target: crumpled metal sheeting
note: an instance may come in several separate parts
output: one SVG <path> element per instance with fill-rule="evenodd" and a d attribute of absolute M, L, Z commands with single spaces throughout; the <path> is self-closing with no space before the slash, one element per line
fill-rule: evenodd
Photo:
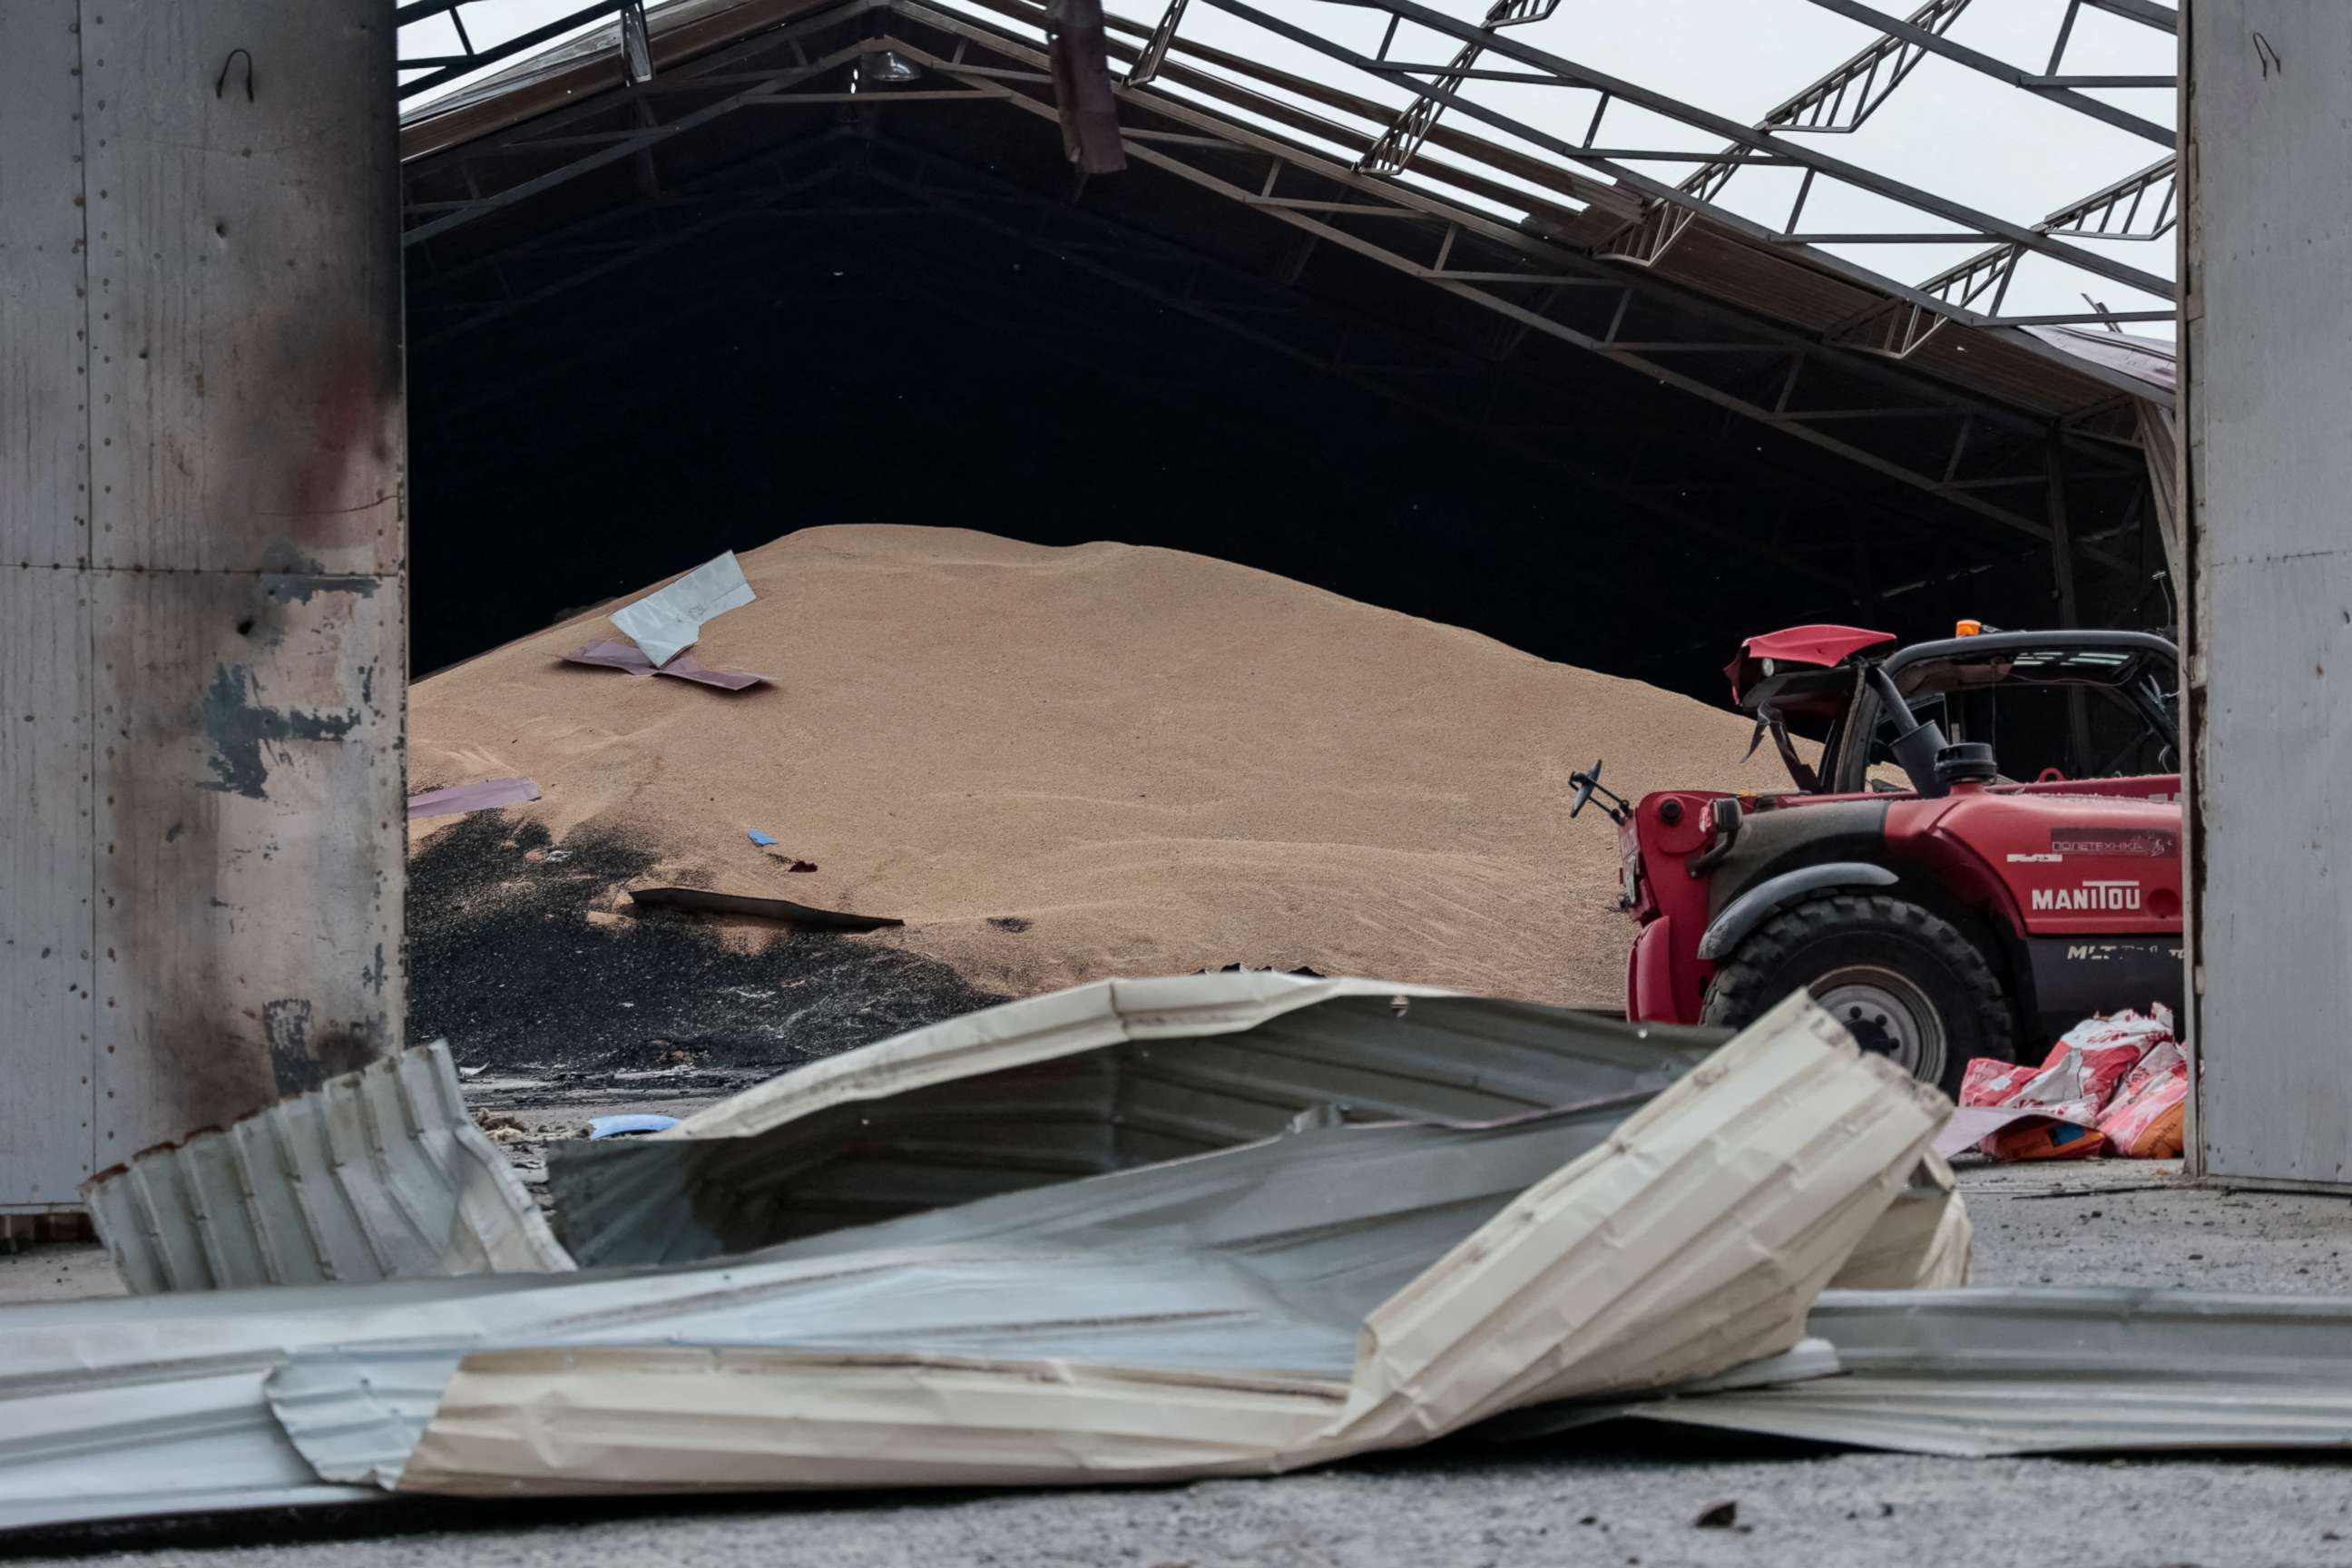
<path fill-rule="evenodd" d="M 1931 1150 L 1897 1197 L 1829 1284 L 1832 1289 L 1948 1289 L 1967 1284 L 1974 1230 L 1948 1161 Z"/>
<path fill-rule="evenodd" d="M 530 1291 L 545 1278 L 516 1275 L 251 1291 L 205 1291 L 19 1305 L 0 1315 L 0 1530 L 66 1521 L 366 1498 L 364 1489 L 325 1488 L 275 1420 L 262 1396 L 263 1382 L 289 1346 L 329 1339 L 451 1331 L 497 1310 L 488 1302 Z"/>
<path fill-rule="evenodd" d="M 1276 1134 L 1297 1114 L 1339 1105 L 1357 1120 L 1488 1121 L 1620 1093 L 1661 1089 L 1726 1037 L 1722 1031 L 1635 1026 L 1563 1009 L 1356 981 L 1223 972 L 1173 979 L 1106 981 L 989 1009 L 809 1065 L 705 1110 L 670 1131 L 624 1144 L 560 1146 L 550 1152 L 550 1178 L 564 1241 L 583 1266 L 691 1261 L 1016 1189 L 1193 1154 Z"/>
<path fill-rule="evenodd" d="M 915 1355 L 836 1355 L 764 1350 L 600 1347 L 485 1353 L 467 1359 L 401 1479 L 403 1491 L 489 1495 L 1143 1482 L 1271 1470 L 1278 1451 L 1303 1447 L 1339 1410 L 1347 1385 L 1081 1365 Z"/>
<path fill-rule="evenodd" d="M 1341 1440 L 1348 1447 L 1386 1447 L 1438 1434 L 1517 1406 L 1692 1379 L 1792 1348 L 1802 1335 L 1805 1310 L 1893 1200 L 1948 1110 L 1948 1102 L 1881 1058 L 1862 1055 L 1841 1026 L 1800 991 L 1622 1123 L 1606 1144 L 1531 1189 L 1366 1320 L 1361 1358 Z"/>
<path fill-rule="evenodd" d="M 506 1337 L 493 1345 L 388 1346 L 297 1355 L 269 1384 L 269 1400 L 292 1440 L 323 1477 L 433 1489 L 475 1489 L 418 1479 L 441 1467 L 415 1457 L 421 1442 L 464 1409 L 467 1439 L 487 1441 L 487 1388 L 515 1390 L 502 1374 L 460 1395 L 472 1373 L 521 1368 L 534 1389 L 564 1366 L 609 1367 L 650 1379 L 620 1401 L 650 1420 L 644 1441 L 665 1453 L 718 1437 L 701 1429 L 729 1396 L 690 1393 L 666 1416 L 639 1404 L 659 1390 L 728 1379 L 736 1367 L 859 1367 L 929 1363 L 1020 1384 L 1048 1375 L 1038 1369 L 1079 1369 L 1169 1388 L 1233 1383 L 1235 1347 L 1283 1363 L 1333 1365 L 1328 1373 L 1270 1371 L 1242 1377 L 1320 1392 L 1326 1419 L 1345 1394 L 1349 1340 L 1345 1329 L 1297 1312 L 1245 1270 L 1217 1258 L 1090 1258 L 1034 1250 L 1013 1257 L 878 1258 L 875 1268 L 793 1268 L 762 1310 L 734 1310 L 735 1333 L 663 1318 L 660 1342 L 648 1344 L 642 1315 L 614 1311 L 574 1331 Z M 908 1388 L 909 1408 L 887 1418 L 832 1402 L 856 1396 L 853 1387 L 823 1395 L 814 1382 L 776 1388 L 754 1405 L 782 1432 L 814 1433 L 833 1422 L 860 1428 L 837 1438 L 855 1455 L 901 1426 L 919 1447 L 941 1443 L 936 1403 L 926 1415 L 920 1388 Z M 549 1395 L 531 1392 L 509 1411 L 508 1436 L 542 1428 L 544 1396 L 562 1421 L 603 1407 L 612 1390 L 583 1380 Z M 642 1456 L 616 1459 L 600 1477 L 626 1491 L 666 1462 Z M 1052 1353 L 1055 1341 L 1092 1352 L 1071 1358 Z M 580 1433 L 598 1430 L 600 1417 L 582 1415 Z M 548 1452 L 543 1436 L 524 1436 L 527 1445 Z M 502 1479 L 514 1468 L 509 1458 L 493 1468 Z M 1082 1436 L 1064 1436 L 1065 1451 L 1083 1446 Z"/>
<path fill-rule="evenodd" d="M 1344 1389 L 1364 1316 L 1532 1183 L 1602 1143 L 1640 1097 L 1479 1128 L 1414 1124 L 1314 1130 L 1206 1156 L 1020 1193 L 795 1243 L 704 1273 L 709 1292 L 656 1305 L 666 1342 L 873 1355 L 919 1346 L 929 1354 L 1101 1365 L 1321 1379 Z M 439 1388 L 480 1341 L 448 1340 L 297 1352 L 269 1384 L 270 1404 L 322 1477 L 391 1480 L 436 1410 Z M 625 1342 L 643 1336 L 646 1304 L 584 1283 L 548 1300 L 554 1326 L 529 1343 Z"/>
<path fill-rule="evenodd" d="M 751 1256 L 761 1261 L 950 1246 L 1049 1244 L 1066 1250 L 1177 1247 L 1228 1253 L 1292 1284 L 1313 1271 L 1340 1270 L 1357 1280 L 1383 1268 L 1402 1271 L 1354 1289 L 1336 1312 L 1352 1332 L 1363 1315 L 1530 1185 L 1601 1145 L 1650 1096 L 1633 1094 L 1487 1124 L 1397 1123 L 1315 1128 L 1192 1158 L 1014 1193 L 789 1243 Z"/>
<path fill-rule="evenodd" d="M 0 1522 L 17 1524 L 283 1501 L 292 1485 L 396 1476 L 459 1361 L 472 1348 L 663 1338 L 711 1344 L 799 1344 L 860 1353 L 919 1343 L 957 1353 L 1216 1369 L 1242 1362 L 1344 1383 L 1362 1314 L 1534 1180 L 1600 1142 L 1626 1111 L 1622 1100 L 1488 1128 L 1398 1126 L 1318 1130 L 1178 1163 L 1150 1167 L 834 1235 L 730 1264 L 627 1274 L 515 1276 L 157 1296 L 11 1308 L 0 1315 Z M 215 1445 L 187 1436 L 239 1434 Z"/>
<path fill-rule="evenodd" d="M 378 1491 L 324 1482 L 257 1396 L 261 1374 L 249 1369 L 184 1370 L 170 1379 L 92 1377 L 38 1394 L 0 1399 L 0 1530 L 153 1514 L 380 1500 Z"/>
<path fill-rule="evenodd" d="M 1596 1105 L 1485 1127 L 1339 1126 L 1097 1179 L 1091 1194 L 1047 1189 L 898 1221 L 900 1247 L 881 1232 L 827 1236 L 735 1263 L 620 1274 L 487 1278 L 74 1304 L 83 1321 L 9 1314 L 0 1329 L 34 1322 L 28 1377 L 0 1381 L 0 1431 L 23 1411 L 55 1415 L 71 1367 L 105 1395 L 75 1429 L 50 1420 L 41 1458 L 79 1453 L 73 1489 L 18 1496 L 18 1522 L 146 1511 L 187 1494 L 149 1487 L 142 1454 L 183 1436 L 142 1422 L 160 1388 L 217 1377 L 191 1422 L 233 1426 L 274 1405 L 286 1438 L 326 1479 L 398 1474 L 401 1489 L 627 1492 L 663 1483 L 773 1487 L 1107 1479 L 1280 1469 L 1421 1440 L 1498 1410 L 1569 1393 L 1626 1394 L 1718 1373 L 1791 1346 L 1812 1296 L 1916 1165 L 1943 1103 L 1852 1043 L 1801 994 L 1612 1129 L 1622 1104 Z M 276 1499 L 287 1489 L 282 1448 L 206 1471 L 209 1494 Z"/>
<path fill-rule="evenodd" d="M 469 1117 L 446 1042 L 435 1042 L 341 1076 L 233 1123 L 136 1156 L 125 1166 L 94 1177 L 82 1192 L 125 1286 L 140 1293 L 517 1271 L 563 1271 L 573 1267 L 518 1176 Z"/>
<path fill-rule="evenodd" d="M 1915 1169 L 1947 1107 L 1940 1096 L 1856 1048 L 1837 1025 L 1800 993 L 1622 1124 L 1609 1138 L 1506 1204 L 1365 1319 L 1343 1402 L 1317 1419 L 1323 1385 L 1284 1383 L 1275 1405 L 1262 1369 L 1241 1363 L 1196 1371 L 1027 1360 L 950 1361 L 911 1336 L 895 1356 L 682 1349 L 673 1343 L 484 1352 L 467 1356 L 400 1477 L 400 1489 L 516 1493 L 711 1487 L 791 1488 L 1136 1479 L 1287 1468 L 1422 1441 L 1496 1413 L 1548 1399 L 1664 1385 L 1731 1369 L 1796 1346 L 1811 1300 Z"/>
<path fill-rule="evenodd" d="M 2115 1288 L 2020 1288 L 1998 1289 L 1824 1293 L 1808 1328 L 1831 1342 L 1845 1374 L 1801 1384 L 1629 1405 L 1622 1413 L 1643 1418 L 1873 1448 L 1964 1457 L 2042 1453 L 2352 1447 L 2352 1300 Z"/>
<path fill-rule="evenodd" d="M 1837 1375 L 1843 1370 L 1829 1342 L 1808 1336 L 1791 1349 L 1708 1375 L 1659 1387 L 1643 1405 L 1631 1406 L 1612 1401 L 1567 1401 L 1519 1407 L 1479 1425 L 1475 1435 L 1487 1441 L 1513 1441 L 1549 1436 L 1624 1418 L 1630 1409 L 1644 1408 L 1657 1400 L 1727 1391 L 1762 1388 Z"/>

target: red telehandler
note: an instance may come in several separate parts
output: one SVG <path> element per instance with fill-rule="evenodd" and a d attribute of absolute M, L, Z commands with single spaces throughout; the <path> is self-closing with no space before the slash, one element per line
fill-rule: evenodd
<path fill-rule="evenodd" d="M 1639 927 L 1627 964 L 1626 1011 L 1632 1020 L 1742 1026 L 1801 984 L 1862 1042 L 1955 1095 L 1969 1058 L 2014 1058 L 2096 1012 L 2180 1003 L 2183 993 L 2177 648 L 2162 636 L 2134 631 L 1997 631 L 1964 621 L 1951 638 L 1899 647 L 1888 633 L 1813 625 L 1749 638 L 1728 668 L 1734 700 L 1780 751 L 1793 787 L 1772 794 L 1663 789 L 1630 802 L 1601 784 L 1601 763 L 1576 775 L 1572 816 L 1598 797 L 1620 835 L 1622 907 Z M 1820 742 L 1814 760 L 1793 734 Z"/>

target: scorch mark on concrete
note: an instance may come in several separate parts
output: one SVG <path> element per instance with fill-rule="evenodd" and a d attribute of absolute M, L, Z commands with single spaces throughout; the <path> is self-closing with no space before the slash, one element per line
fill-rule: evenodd
<path fill-rule="evenodd" d="M 220 665 L 203 703 L 203 728 L 214 749 L 208 763 L 215 776 L 204 787 L 257 799 L 266 799 L 267 766 L 264 746 L 293 741 L 339 741 L 360 724 L 362 715 L 356 709 L 337 714 L 280 710 L 258 705 L 251 672 L 242 665 Z"/>

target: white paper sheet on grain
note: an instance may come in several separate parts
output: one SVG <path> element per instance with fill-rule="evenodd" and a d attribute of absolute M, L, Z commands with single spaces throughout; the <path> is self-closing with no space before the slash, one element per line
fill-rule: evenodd
<path fill-rule="evenodd" d="M 751 603 L 755 596 L 731 551 L 688 573 L 677 581 L 612 615 L 612 622 L 633 639 L 656 667 L 665 665 L 697 641 L 702 625 L 722 613 Z"/>

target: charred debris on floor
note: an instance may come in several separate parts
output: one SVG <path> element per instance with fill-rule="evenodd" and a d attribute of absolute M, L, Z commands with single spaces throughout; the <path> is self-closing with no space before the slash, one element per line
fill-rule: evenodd
<path fill-rule="evenodd" d="M 651 846 L 604 827 L 578 828 L 558 844 L 541 823 L 482 812 L 444 826 L 411 856 L 409 902 L 410 1038 L 458 1041 L 466 1062 L 502 1068 L 782 1068 L 1002 1002 L 940 962 L 839 932 L 783 924 L 754 949 L 730 945 L 694 912 L 635 906 L 625 921 L 610 917 L 614 889 L 646 879 L 657 859 Z"/>

